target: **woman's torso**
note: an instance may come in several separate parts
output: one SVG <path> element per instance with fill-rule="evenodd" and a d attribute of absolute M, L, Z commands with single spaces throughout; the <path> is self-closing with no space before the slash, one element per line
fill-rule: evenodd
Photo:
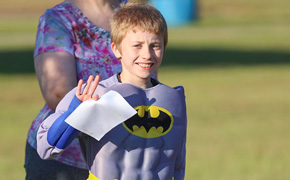
<path fill-rule="evenodd" d="M 116 58 L 111 50 L 110 45 L 111 44 L 110 33 L 96 26 L 87 19 L 78 8 L 72 4 L 67 2 L 64 2 L 48 10 L 40 18 L 34 56 L 42 53 L 53 52 L 66 52 L 72 54 L 75 58 L 77 73 L 77 80 L 82 79 L 86 81 L 90 75 L 100 75 L 102 79 L 106 79 L 116 73 L 121 72 L 121 66 L 120 61 Z M 87 168 L 82 157 L 80 148 L 76 139 L 61 156 L 55 159 L 66 164 L 81 168 Z M 28 142 L 32 147 L 36 148 L 36 133 L 41 122 L 53 112 L 46 104 L 33 122 L 28 133 Z"/>

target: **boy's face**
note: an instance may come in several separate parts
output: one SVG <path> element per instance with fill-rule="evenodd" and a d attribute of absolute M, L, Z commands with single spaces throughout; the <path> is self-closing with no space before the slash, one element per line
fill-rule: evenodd
<path fill-rule="evenodd" d="M 138 29 L 134 31 L 130 30 L 128 31 L 121 43 L 120 50 L 117 49 L 116 45 L 112 42 L 112 48 L 114 53 L 116 57 L 121 59 L 122 67 L 122 74 L 126 75 L 126 77 L 130 77 L 131 81 L 143 79 L 150 80 L 151 74 L 155 72 L 159 67 L 162 61 L 163 56 L 164 52 L 164 41 L 162 35 L 159 35 L 145 31 L 139 30 Z"/>

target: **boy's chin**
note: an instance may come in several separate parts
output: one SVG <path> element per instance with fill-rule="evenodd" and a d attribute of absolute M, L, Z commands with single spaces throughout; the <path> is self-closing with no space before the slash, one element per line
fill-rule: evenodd
<path fill-rule="evenodd" d="M 147 80 L 151 78 L 153 73 L 149 73 L 147 74 L 143 74 L 139 76 L 141 78 L 145 80 Z"/>

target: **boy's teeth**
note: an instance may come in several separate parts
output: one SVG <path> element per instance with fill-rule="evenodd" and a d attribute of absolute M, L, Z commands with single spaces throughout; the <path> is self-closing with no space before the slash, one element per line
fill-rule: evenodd
<path fill-rule="evenodd" d="M 150 64 L 138 64 L 141 66 L 147 68 L 151 66 Z"/>

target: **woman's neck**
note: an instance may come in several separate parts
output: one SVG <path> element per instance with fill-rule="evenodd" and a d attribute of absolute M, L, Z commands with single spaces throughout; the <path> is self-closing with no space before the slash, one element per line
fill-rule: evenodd
<path fill-rule="evenodd" d="M 88 19 L 97 26 L 107 31 L 111 31 L 110 30 L 109 20 L 112 15 L 114 12 L 114 10 L 120 7 L 120 0 L 65 0 L 77 6 Z"/>

